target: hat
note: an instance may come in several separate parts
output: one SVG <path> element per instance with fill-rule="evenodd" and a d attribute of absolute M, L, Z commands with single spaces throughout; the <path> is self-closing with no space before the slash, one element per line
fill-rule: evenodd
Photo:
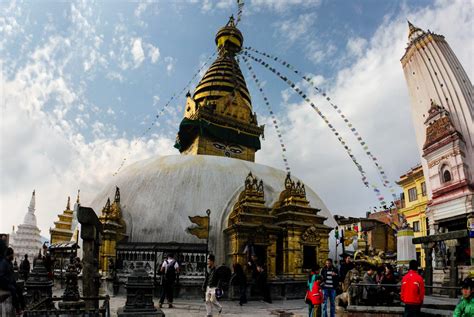
<path fill-rule="evenodd" d="M 461 284 L 462 289 L 474 288 L 474 282 L 471 278 L 467 278 L 463 280 Z"/>

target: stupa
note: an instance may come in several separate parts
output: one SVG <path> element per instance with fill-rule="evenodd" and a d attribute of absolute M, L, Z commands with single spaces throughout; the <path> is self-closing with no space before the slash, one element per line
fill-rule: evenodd
<path fill-rule="evenodd" d="M 182 155 L 159 156 L 136 162 L 117 174 L 90 205 L 97 212 L 101 211 L 109 198 L 120 188 L 120 207 L 129 243 L 201 243 L 206 242 L 185 231 L 191 224 L 189 217 L 205 214 L 206 210 L 210 209 L 209 250 L 216 255 L 216 262 L 230 264 L 238 262 L 245 266 L 245 248 L 249 241 L 253 242 L 260 259 L 267 265 L 270 278 L 288 278 L 305 280 L 309 262 L 323 264 L 333 246 L 329 246 L 328 232 L 337 225 L 331 213 L 317 194 L 301 180 L 285 171 L 255 163 L 255 152 L 259 150 L 264 127 L 258 124 L 257 117 L 252 108 L 252 101 L 236 56 L 242 50 L 243 36 L 231 17 L 229 22 L 218 31 L 215 39 L 218 55 L 197 86 L 193 94 L 188 93 L 182 121 L 180 125 L 175 146 Z M 139 251 L 130 252 L 133 256 Z"/>
<path fill-rule="evenodd" d="M 38 254 L 39 250 L 41 250 L 42 246 L 41 238 L 40 234 L 40 230 L 37 226 L 37 222 L 35 214 L 35 191 L 33 191 L 30 203 L 28 209 L 28 211 L 25 216 L 23 223 L 19 225 L 17 231 L 12 234 L 12 241 L 10 244 L 14 250 L 16 258 L 21 259 L 23 258 L 25 254 L 28 254 L 29 260 L 35 258 Z"/>

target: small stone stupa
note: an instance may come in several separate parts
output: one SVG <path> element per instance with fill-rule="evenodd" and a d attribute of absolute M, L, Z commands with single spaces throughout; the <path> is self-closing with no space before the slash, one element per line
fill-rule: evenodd
<path fill-rule="evenodd" d="M 26 253 L 30 259 L 34 258 L 42 248 L 41 236 L 40 235 L 40 230 L 37 226 L 37 222 L 35 214 L 35 191 L 33 191 L 28 210 L 24 218 L 23 224 L 19 224 L 17 231 L 13 233 L 13 238 L 10 246 L 14 249 L 16 259 L 22 259 Z"/>

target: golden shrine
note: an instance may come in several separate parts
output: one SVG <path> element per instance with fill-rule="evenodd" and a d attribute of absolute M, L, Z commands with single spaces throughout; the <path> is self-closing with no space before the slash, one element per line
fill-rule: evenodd
<path fill-rule="evenodd" d="M 110 261 L 115 261 L 116 255 L 116 244 L 126 238 L 126 224 L 123 218 L 120 203 L 120 190 L 117 186 L 113 203 L 111 202 L 109 197 L 99 217 L 99 219 L 102 224 L 102 239 L 99 254 L 99 267 L 102 272 L 108 272 Z"/>
<path fill-rule="evenodd" d="M 54 222 L 55 227 L 50 229 L 50 244 L 54 244 L 62 242 L 70 242 L 73 235 L 73 230 L 72 226 L 73 220 L 73 211 L 70 207 L 70 197 L 68 197 L 66 208 L 62 214 L 58 215 L 59 220 Z M 79 195 L 77 200 L 79 203 Z"/>
<path fill-rule="evenodd" d="M 258 261 L 266 264 L 269 277 L 279 276 L 293 279 L 306 278 L 306 270 L 316 263 L 323 264 L 328 257 L 329 252 L 328 241 L 328 235 L 332 228 L 323 224 L 327 217 L 318 215 L 319 209 L 312 208 L 306 198 L 306 193 L 304 184 L 292 180 L 289 172 L 286 178 L 284 188 L 272 209 L 265 206 L 264 187 L 263 181 L 257 179 L 250 172 L 245 181 L 245 188 L 240 194 L 237 202 L 234 206 L 228 220 L 228 227 L 223 231 L 227 234 L 229 241 L 229 255 L 231 259 L 230 263 L 239 263 L 244 266 L 249 260 L 249 255 L 243 251 L 248 250 L 250 245 Z"/>

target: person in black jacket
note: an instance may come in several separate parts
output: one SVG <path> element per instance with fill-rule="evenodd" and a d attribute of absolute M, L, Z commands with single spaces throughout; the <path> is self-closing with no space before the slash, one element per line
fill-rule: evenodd
<path fill-rule="evenodd" d="M 340 268 L 340 280 L 342 283 L 345 279 L 346 274 L 355 267 L 354 261 L 353 263 L 349 254 L 345 254 L 342 262 Z"/>
<path fill-rule="evenodd" d="M 327 308 L 327 304 L 329 300 L 330 303 L 330 316 L 335 317 L 335 305 L 336 289 L 339 284 L 339 274 L 337 268 L 333 264 L 332 259 L 328 258 L 323 269 L 322 268 L 321 274 L 323 281 L 323 291 L 324 295 L 323 312 L 323 317 L 327 317 L 328 313 Z"/>
<path fill-rule="evenodd" d="M 205 299 L 207 316 L 212 316 L 212 305 L 216 306 L 219 314 L 222 312 L 222 307 L 217 300 L 216 293 L 216 289 L 220 287 L 220 282 L 218 274 L 216 273 L 215 258 L 214 254 L 209 254 L 207 262 L 208 266 L 208 270 L 206 276 L 203 286 L 203 289 L 205 289 Z"/>
<path fill-rule="evenodd" d="M 10 292 L 12 299 L 12 303 L 16 311 L 17 315 L 21 315 L 25 305 L 23 297 L 17 286 L 14 274 L 12 261 L 14 257 L 14 253 L 13 249 L 9 247 L 6 251 L 4 257 L 0 259 L 0 289 Z"/>
<path fill-rule="evenodd" d="M 239 305 L 241 306 L 246 303 L 247 303 L 246 291 L 247 287 L 247 281 L 246 276 L 241 265 L 237 263 L 233 265 L 233 270 L 234 272 L 232 278 L 233 284 L 238 286 L 239 288 L 239 292 L 240 296 L 239 301 Z"/>
<path fill-rule="evenodd" d="M 263 297 L 263 301 L 268 303 L 272 303 L 271 295 L 270 294 L 270 290 L 267 281 L 268 277 L 263 265 L 259 264 L 257 267 L 258 274 L 256 283 Z"/>

